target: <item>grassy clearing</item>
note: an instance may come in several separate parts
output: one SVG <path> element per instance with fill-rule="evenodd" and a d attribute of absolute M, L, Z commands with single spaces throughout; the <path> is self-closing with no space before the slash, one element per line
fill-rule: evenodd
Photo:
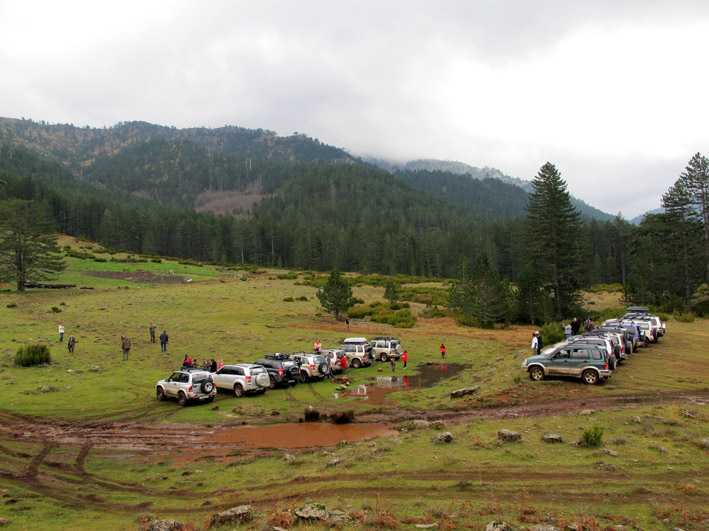
<path fill-rule="evenodd" d="M 3 478 L 0 518 L 9 519 L 8 529 L 137 529 L 155 517 L 173 517 L 204 529 L 213 512 L 244 503 L 255 504 L 259 529 L 288 522 L 288 512 L 308 498 L 345 511 L 364 528 L 429 523 L 481 529 L 490 519 L 506 520 L 516 526 L 584 520 L 590 530 L 620 524 L 641 529 L 671 528 L 704 529 L 709 517 L 709 455 L 698 444 L 708 433 L 709 408 L 702 403 L 643 405 L 643 396 L 658 391 L 702 393 L 709 386 L 708 321 L 670 322 L 668 335 L 650 348 L 638 352 L 603 385 L 591 387 L 569 380 L 530 381 L 519 365 L 528 354 L 531 326 L 489 331 L 457 327 L 449 318 L 419 319 L 415 329 L 397 330 L 365 321 L 353 321 L 350 331 L 329 316 L 317 316 L 316 288 L 303 285 L 281 271 L 248 272 L 246 282 L 217 267 L 156 263 L 125 264 L 72 259 L 58 282 L 77 280 L 94 290 L 3 292 L 0 307 L 0 371 L 5 385 L 0 388 L 3 422 L 15 414 L 62 421 L 100 422 L 118 420 L 152 425 L 167 422 L 198 429 L 247 423 L 296 421 L 308 405 L 327 411 L 354 409 L 357 415 L 409 408 L 412 416 L 424 416 L 428 411 L 494 407 L 507 404 L 541 404 L 570 400 L 583 401 L 589 410 L 606 397 L 626 397 L 629 408 L 548 417 L 466 422 L 446 427 L 456 437 L 453 444 L 433 444 L 434 429 L 415 431 L 376 440 L 298 453 L 288 462 L 277 449 L 260 456 L 236 446 L 225 455 L 213 455 L 207 447 L 202 458 L 185 460 L 170 454 L 169 441 L 162 456 L 144 449 L 106 450 L 82 440 L 34 440 L 0 436 L 0 472 Z M 353 398 L 333 399 L 334 384 L 319 382 L 239 400 L 228 394 L 218 394 L 215 404 L 181 408 L 174 402 L 156 402 L 153 385 L 179 365 L 184 355 L 249 362 L 268 352 L 310 350 L 315 339 L 334 347 L 346 336 L 394 335 L 401 338 L 410 355 L 408 374 L 413 382 L 416 371 L 441 371 L 439 343 L 448 346 L 448 362 L 464 369 L 426 389 L 392 392 L 380 406 Z M 133 267 L 162 274 L 169 269 L 190 273 L 193 283 L 153 284 L 85 276 L 83 270 L 110 266 L 114 272 Z M 51 347 L 52 365 L 21 369 L 11 364 L 18 347 L 31 342 L 43 342 Z M 596 449 L 569 445 L 594 425 L 604 429 L 602 445 Z M 167 355 L 149 341 L 148 326 L 153 321 L 170 335 Z M 357 385 L 373 377 L 390 375 L 388 366 L 379 364 L 350 373 Z M 368 303 L 382 298 L 383 287 L 364 285 L 353 288 L 356 296 Z M 78 340 L 73 356 L 58 341 L 57 326 L 60 321 Z M 521 443 L 498 443 L 498 429 L 514 429 L 524 436 Z M 124 331 L 134 340 L 130 361 L 121 362 L 120 335 Z M 451 400 L 452 389 L 479 384 L 479 395 Z M 553 445 L 540 440 L 544 433 L 557 433 L 565 442 Z"/>

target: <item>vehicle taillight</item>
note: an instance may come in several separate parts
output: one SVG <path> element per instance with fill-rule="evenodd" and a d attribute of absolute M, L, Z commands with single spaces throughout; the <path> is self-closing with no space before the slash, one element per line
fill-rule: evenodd
<path fill-rule="evenodd" d="M 604 370 L 608 370 L 608 363 L 607 360 L 604 364 Z"/>
<path fill-rule="evenodd" d="M 311 371 L 314 371 L 315 369 L 315 365 L 313 364 L 308 365 L 310 366 Z"/>
<path fill-rule="evenodd" d="M 246 383 L 249 384 L 251 383 L 251 376 L 246 376 Z"/>
<path fill-rule="evenodd" d="M 278 369 L 278 372 L 279 376 L 283 376 L 283 369 Z"/>
<path fill-rule="evenodd" d="M 193 387 L 191 385 L 189 388 L 189 392 L 192 392 L 193 391 Z"/>

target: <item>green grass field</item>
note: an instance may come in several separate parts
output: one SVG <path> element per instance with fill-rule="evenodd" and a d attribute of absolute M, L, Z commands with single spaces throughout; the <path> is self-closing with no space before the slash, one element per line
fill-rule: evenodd
<path fill-rule="evenodd" d="M 77 283 L 75 290 L 4 291 L 0 296 L 0 421 L 0 515 L 7 529 L 142 529 L 155 518 L 176 518 L 192 529 L 207 529 L 210 515 L 236 505 L 253 504 L 256 514 L 253 529 L 325 527 L 294 520 L 293 511 L 309 499 L 346 512 L 352 519 L 339 528 L 414 528 L 414 524 L 436 524 L 439 529 L 481 529 L 492 520 L 506 521 L 516 529 L 543 523 L 561 528 L 572 521 L 592 529 L 705 529 L 709 528 L 709 451 L 700 444 L 709 437 L 709 392 L 708 321 L 668 322 L 668 334 L 658 343 L 635 354 L 603 385 L 590 387 L 571 380 L 530 381 L 519 365 L 528 353 L 531 326 L 491 331 L 457 327 L 449 318 L 419 319 L 416 328 L 401 330 L 355 320 L 349 332 L 330 316 L 320 314 L 314 288 L 276 277 L 284 271 L 248 272 L 170 262 L 112 263 L 72 258 L 57 282 Z M 316 338 L 326 347 L 336 347 L 345 336 L 399 336 L 410 355 L 408 374 L 399 365 L 397 376 L 407 375 L 415 388 L 418 374 L 442 370 L 437 346 L 445 341 L 451 370 L 428 387 L 392 391 L 379 403 L 352 397 L 334 398 L 335 385 L 327 380 L 241 399 L 220 392 L 214 403 L 180 408 L 174 401 L 158 402 L 154 395 L 155 382 L 179 366 L 184 354 L 228 362 L 251 361 L 269 352 L 310 351 Z M 214 443 L 207 434 L 229 427 L 296 422 L 310 406 L 326 413 L 353 409 L 356 421 L 399 425 L 405 418 L 442 418 L 456 441 L 439 445 L 430 439 L 440 431 L 429 427 L 377 439 L 302 450 L 263 448 L 257 451 Z M 18 347 L 37 341 L 51 346 L 51 365 L 21 369 L 12 364 Z M 376 363 L 370 368 L 348 371 L 355 387 L 391 373 L 387 365 Z M 141 283 L 139 271 L 167 275 L 168 270 L 193 281 L 174 283 Z M 598 448 L 570 445 L 595 425 L 603 429 L 603 442 Z M 151 321 L 170 335 L 167 354 L 148 340 Z M 354 294 L 368 303 L 382 298 L 382 287 L 356 286 Z M 73 356 L 58 340 L 59 321 L 78 340 Z M 501 443 L 496 434 L 502 427 L 520 432 L 522 442 Z M 132 340 L 131 360 L 121 361 L 120 336 L 124 331 Z M 479 394 L 451 400 L 450 391 L 472 385 L 480 386 Z M 86 270 L 117 272 L 124 278 L 86 276 Z M 561 445 L 543 442 L 541 436 L 552 432 L 563 437 Z M 283 302 L 284 297 L 303 297 L 308 301 Z M 195 443 L 187 452 L 184 438 Z M 412 304 L 414 314 L 424 307 Z"/>

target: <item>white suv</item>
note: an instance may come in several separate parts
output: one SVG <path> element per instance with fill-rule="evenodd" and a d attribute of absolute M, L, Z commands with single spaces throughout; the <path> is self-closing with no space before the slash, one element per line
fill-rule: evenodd
<path fill-rule="evenodd" d="M 156 395 L 158 400 L 163 400 L 168 397 L 176 397 L 178 402 L 181 406 L 185 406 L 192 400 L 211 402 L 217 393 L 211 373 L 202 369 L 192 368 L 187 368 L 175 372 L 168 378 L 157 382 L 156 387 Z"/>
<path fill-rule="evenodd" d="M 296 353 L 290 355 L 298 364 L 301 377 L 302 381 L 323 379 L 328 374 L 328 371 L 325 357 L 320 354 L 310 353 Z"/>
<path fill-rule="evenodd" d="M 385 362 L 390 358 L 399 359 L 401 356 L 403 349 L 399 340 L 391 337 L 375 337 L 369 342 L 373 349 L 375 359 Z"/>
<path fill-rule="evenodd" d="M 225 365 L 213 375 L 215 386 L 219 389 L 233 391 L 237 398 L 242 398 L 247 392 L 264 393 L 269 386 L 269 377 L 265 368 L 261 365 L 246 363 L 239 363 Z"/>

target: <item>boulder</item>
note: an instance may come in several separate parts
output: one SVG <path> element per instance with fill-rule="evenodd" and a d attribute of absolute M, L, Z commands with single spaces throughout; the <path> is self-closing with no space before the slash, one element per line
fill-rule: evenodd
<path fill-rule="evenodd" d="M 554 443 L 562 443 L 563 441 L 562 437 L 560 435 L 556 434 L 546 434 L 542 435 L 542 437 L 543 442 Z"/>
<path fill-rule="evenodd" d="M 151 522 L 147 529 L 149 531 L 179 531 L 183 530 L 184 526 L 182 522 L 176 520 L 168 519 L 163 519 Z"/>
<path fill-rule="evenodd" d="M 559 531 L 559 528 L 554 526 L 543 524 L 539 525 L 536 525 L 529 528 L 529 531 Z"/>
<path fill-rule="evenodd" d="M 476 394 L 480 390 L 480 386 L 475 386 L 471 387 L 467 387 L 453 391 L 449 394 L 451 398 L 458 398 L 469 395 Z"/>
<path fill-rule="evenodd" d="M 517 432 L 505 429 L 500 429 L 498 432 L 498 440 L 505 442 L 517 442 L 521 441 L 521 434 Z"/>
<path fill-rule="evenodd" d="M 699 442 L 699 446 L 701 449 L 708 450 L 709 450 L 709 439 L 703 439 Z"/>
<path fill-rule="evenodd" d="M 315 520 L 326 522 L 329 518 L 329 512 L 324 505 L 320 504 L 308 503 L 295 511 L 295 515 L 302 520 L 314 521 Z"/>
<path fill-rule="evenodd" d="M 341 461 L 341 459 L 337 458 L 333 458 L 327 463 L 327 467 L 333 467 L 338 465 Z"/>
<path fill-rule="evenodd" d="M 251 512 L 252 508 L 249 504 L 235 507 L 223 512 L 215 514 L 212 517 L 209 526 L 210 529 L 228 524 L 231 525 L 237 525 L 251 521 L 252 517 L 252 513 Z"/>
<path fill-rule="evenodd" d="M 613 457 L 618 457 L 618 452 L 613 450 L 607 449 L 603 449 L 603 453 Z"/>
<path fill-rule="evenodd" d="M 431 439 L 433 443 L 450 443 L 454 441 L 454 437 L 453 436 L 450 432 L 443 432 L 438 434 L 437 434 Z"/>
<path fill-rule="evenodd" d="M 491 521 L 485 527 L 484 531 L 514 531 L 514 528 L 505 522 Z"/>
<path fill-rule="evenodd" d="M 437 420 L 432 422 L 430 426 L 434 429 L 439 430 L 445 429 L 446 427 L 445 421 L 441 420 Z"/>

